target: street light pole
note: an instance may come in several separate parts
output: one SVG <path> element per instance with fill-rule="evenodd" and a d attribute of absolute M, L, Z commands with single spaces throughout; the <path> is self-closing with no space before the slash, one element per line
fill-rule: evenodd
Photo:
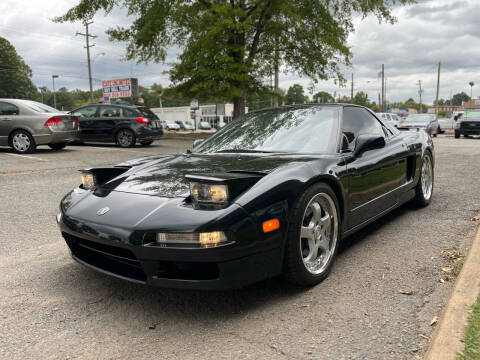
<path fill-rule="evenodd" d="M 60 76 L 56 75 L 52 75 L 53 94 L 54 100 L 54 108 L 57 108 L 56 96 L 55 85 L 55 78 L 57 78 Z"/>
<path fill-rule="evenodd" d="M 474 82 L 472 81 L 470 82 L 469 83 L 469 84 L 471 88 L 471 93 L 470 100 L 472 100 L 473 96 L 473 90 Z"/>

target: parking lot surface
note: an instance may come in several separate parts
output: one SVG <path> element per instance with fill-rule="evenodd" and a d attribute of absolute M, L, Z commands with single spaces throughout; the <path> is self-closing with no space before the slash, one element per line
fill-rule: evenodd
<path fill-rule="evenodd" d="M 153 288 L 125 282 L 87 269 L 72 260 L 56 226 L 55 217 L 61 197 L 79 183 L 78 169 L 119 163 L 124 160 L 156 154 L 184 151 L 192 141 L 176 139 L 159 141 L 148 147 L 121 149 L 111 145 L 70 146 L 61 151 L 52 151 L 46 147 L 39 147 L 38 152 L 27 156 L 14 154 L 7 147 L 0 150 L 0 359 L 44 358 L 59 359 L 91 358 L 228 359 L 287 358 L 292 359 L 411 359 L 420 358 L 434 329 L 430 322 L 439 315 L 452 287 L 452 281 L 440 282 L 445 261 L 441 254 L 442 250 L 458 250 L 465 253 L 474 237 L 476 222 L 471 220 L 480 212 L 480 139 L 455 139 L 449 136 L 440 136 L 435 140 L 436 152 L 435 186 L 432 204 L 421 211 L 406 205 L 344 241 L 330 277 L 312 289 L 296 289 L 275 278 L 240 290 L 221 292 L 187 291 Z M 415 293 L 406 296 L 401 291 Z"/>

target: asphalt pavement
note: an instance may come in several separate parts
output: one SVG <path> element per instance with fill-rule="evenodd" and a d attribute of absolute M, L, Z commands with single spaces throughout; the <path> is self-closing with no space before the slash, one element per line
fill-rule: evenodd
<path fill-rule="evenodd" d="M 480 213 L 480 139 L 457 139 L 442 135 L 435 139 L 436 153 L 435 185 L 432 205 L 420 210 L 405 206 L 344 241 L 330 277 L 317 286 L 307 290 L 294 288 L 277 279 L 268 280 L 239 290 L 220 292 L 187 291 L 153 288 L 121 281 L 83 267 L 72 260 L 54 221 L 62 195 L 80 183 L 77 169 L 115 164 L 125 160 L 154 154 L 184 151 L 192 141 L 163 139 L 149 147 L 120 149 L 112 145 L 70 146 L 61 151 L 52 151 L 47 147 L 40 147 L 37 153 L 26 156 L 14 154 L 8 148 L 0 148 L 0 359 L 72 359 L 87 358 L 118 359 L 122 358 L 149 359 L 257 359 L 261 358 L 316 359 L 413 359 L 422 357 L 435 326 L 430 325 L 432 318 L 439 316 L 453 285 L 451 281 L 440 282 L 445 261 L 441 254 L 442 250 L 458 250 L 465 253 L 473 241 L 477 222 L 471 220 Z M 415 293 L 406 296 L 401 291 Z"/>

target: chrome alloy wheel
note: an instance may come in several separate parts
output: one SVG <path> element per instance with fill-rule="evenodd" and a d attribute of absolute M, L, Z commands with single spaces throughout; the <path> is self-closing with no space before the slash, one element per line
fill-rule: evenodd
<path fill-rule="evenodd" d="M 133 141 L 133 135 L 130 131 L 126 130 L 121 130 L 118 134 L 117 138 L 119 143 L 122 147 L 130 147 Z"/>
<path fill-rule="evenodd" d="M 300 234 L 300 253 L 305 267 L 308 272 L 314 275 L 320 274 L 326 270 L 329 263 L 334 254 L 338 237 L 338 216 L 334 201 L 330 196 L 324 193 L 319 193 L 312 198 L 305 209 Z"/>
<path fill-rule="evenodd" d="M 15 150 L 19 152 L 25 152 L 29 150 L 31 146 L 31 142 L 28 136 L 24 133 L 20 132 L 20 133 L 15 134 L 13 138 L 12 139 L 12 144 Z"/>
<path fill-rule="evenodd" d="M 429 155 L 425 155 L 423 161 L 423 163 L 421 173 L 421 182 L 423 195 L 424 199 L 428 201 L 432 195 L 433 183 L 433 168 L 431 159 Z"/>

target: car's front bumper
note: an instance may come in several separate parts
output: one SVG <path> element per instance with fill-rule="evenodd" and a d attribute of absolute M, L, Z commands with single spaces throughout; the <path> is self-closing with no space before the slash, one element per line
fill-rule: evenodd
<path fill-rule="evenodd" d="M 118 226 L 113 226 L 91 221 L 79 220 L 62 213 L 57 218 L 60 229 L 74 259 L 80 263 L 101 272 L 123 279 L 143 284 L 175 288 L 203 289 L 207 290 L 236 288 L 280 274 L 282 267 L 284 232 L 279 230 L 266 236 L 258 233 L 256 225 L 242 208 L 234 205 L 237 209 L 230 214 L 228 223 L 219 222 L 232 242 L 222 246 L 207 248 L 190 248 L 169 246 L 165 247 L 145 245 L 145 232 Z M 187 208 L 180 211 L 189 211 Z"/>

